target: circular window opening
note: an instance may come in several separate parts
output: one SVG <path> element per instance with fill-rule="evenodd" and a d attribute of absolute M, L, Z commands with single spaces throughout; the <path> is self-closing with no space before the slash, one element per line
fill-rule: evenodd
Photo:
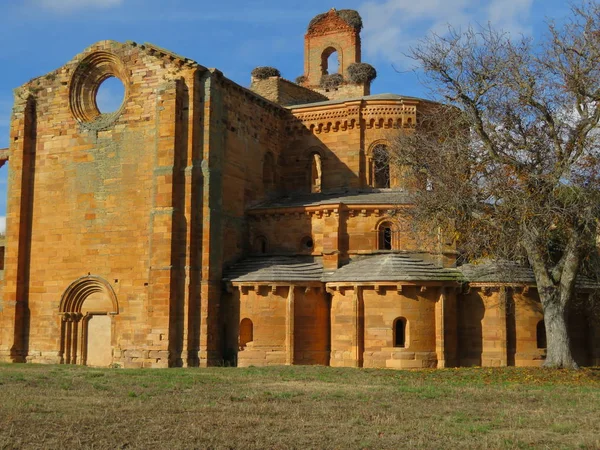
<path fill-rule="evenodd" d="M 125 87 L 122 81 L 116 77 L 112 76 L 104 80 L 99 86 L 95 99 L 97 108 L 101 114 L 110 114 L 116 112 L 121 106 L 124 100 L 125 94 Z"/>
<path fill-rule="evenodd" d="M 314 244 L 313 240 L 311 237 L 307 236 L 302 239 L 301 246 L 302 250 L 308 251 L 312 251 Z"/>
<path fill-rule="evenodd" d="M 69 101 L 71 110 L 75 118 L 86 130 L 106 130 L 113 126 L 121 113 L 127 92 L 128 76 L 126 68 L 115 54 L 100 51 L 91 54 L 81 61 L 73 73 L 70 83 Z"/>

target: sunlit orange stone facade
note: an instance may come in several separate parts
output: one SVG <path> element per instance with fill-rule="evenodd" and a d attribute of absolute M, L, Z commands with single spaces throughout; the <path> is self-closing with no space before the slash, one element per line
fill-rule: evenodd
<path fill-rule="evenodd" d="M 425 241 L 410 221 L 411 189 L 427 187 L 404 170 L 384 165 L 374 156 L 390 147 L 396 133 L 408 132 L 431 102 L 394 94 L 370 95 L 370 82 L 348 81 L 348 66 L 361 61 L 358 15 L 332 10 L 312 21 L 305 38 L 305 74 L 299 85 L 278 77 L 253 79 L 250 91 L 225 78 L 222 73 L 150 44 L 99 41 L 56 70 L 16 89 L 8 150 L 0 153 L 10 166 L 5 260 L 0 309 L 0 360 L 127 367 L 299 364 L 363 367 L 411 368 L 468 365 L 539 365 L 544 356 L 543 316 L 531 274 L 510 282 L 495 272 L 482 276 L 456 267 L 454 244 L 443 236 Z M 584 364 L 599 363 L 598 331 L 588 319 L 573 313 L 575 355 Z M 108 77 L 118 77 L 126 87 L 123 104 L 112 114 L 100 114 L 94 99 L 99 86 Z M 337 54 L 344 83 L 332 89 L 319 86 L 329 55 Z"/>

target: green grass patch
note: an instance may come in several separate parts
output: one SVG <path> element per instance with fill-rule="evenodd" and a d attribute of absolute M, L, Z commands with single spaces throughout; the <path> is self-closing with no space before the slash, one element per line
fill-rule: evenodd
<path fill-rule="evenodd" d="M 0 365 L 0 448 L 363 448 L 600 448 L 600 369 L 569 371 L 524 368 L 474 368 L 406 371 L 317 367 L 225 368 L 149 370 L 96 369 L 74 366 Z"/>

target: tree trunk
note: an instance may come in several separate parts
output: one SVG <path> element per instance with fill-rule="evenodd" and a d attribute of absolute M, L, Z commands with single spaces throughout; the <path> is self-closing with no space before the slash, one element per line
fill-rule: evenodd
<path fill-rule="evenodd" d="M 545 295 L 540 292 L 540 295 L 544 309 L 544 322 L 546 331 L 547 347 L 547 355 L 543 366 L 557 368 L 579 368 L 572 356 L 568 331 L 568 312 L 567 303 L 561 301 L 561 296 L 558 288 L 554 293 Z"/>

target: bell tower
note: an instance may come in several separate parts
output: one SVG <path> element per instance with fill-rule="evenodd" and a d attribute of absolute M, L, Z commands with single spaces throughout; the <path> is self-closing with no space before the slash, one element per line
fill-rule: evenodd
<path fill-rule="evenodd" d="M 366 65 L 375 73 L 372 67 L 361 63 L 361 47 L 360 32 L 362 28 L 362 20 L 358 12 L 353 10 L 337 10 L 333 8 L 326 13 L 320 14 L 311 20 L 305 37 L 304 74 L 301 85 L 319 92 L 331 99 L 348 98 L 369 95 L 371 79 L 352 76 L 356 71 L 364 71 Z M 335 62 L 337 58 L 337 68 L 331 67 Z"/>

